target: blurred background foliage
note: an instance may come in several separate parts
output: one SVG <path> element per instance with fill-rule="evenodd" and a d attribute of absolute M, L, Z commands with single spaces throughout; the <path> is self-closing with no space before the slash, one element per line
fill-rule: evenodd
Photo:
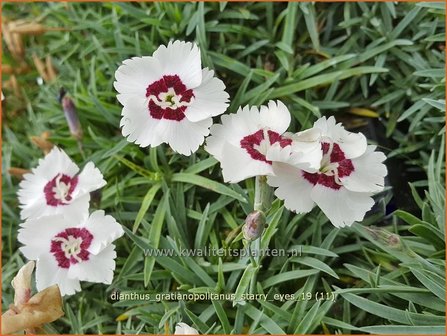
<path fill-rule="evenodd" d="M 16 239 L 20 219 L 16 193 L 22 169 L 31 169 L 53 143 L 63 148 L 81 166 L 90 159 L 96 163 L 109 183 L 95 199 L 94 206 L 103 208 L 127 228 L 125 237 L 119 240 L 116 275 L 112 286 L 83 283 L 83 291 L 65 299 L 65 317 L 45 328 L 52 333 L 172 333 L 176 322 L 185 321 L 204 333 L 434 333 L 445 334 L 445 3 L 266 3 L 2 3 L 2 89 L 6 98 L 2 104 L 2 259 L 3 311 L 13 300 L 10 281 L 24 261 Z M 299 257 L 262 258 L 262 268 L 254 271 L 246 258 L 144 257 L 142 249 L 162 247 L 175 249 L 191 247 L 242 248 L 239 230 L 253 203 L 253 179 L 234 185 L 223 185 L 219 164 L 202 149 L 189 158 L 176 155 L 166 146 L 144 150 L 125 141 L 119 131 L 120 109 L 113 86 L 114 72 L 122 60 L 134 56 L 148 55 L 171 38 L 198 42 L 204 65 L 214 69 L 225 83 L 232 99 L 228 113 L 234 113 L 240 105 L 265 103 L 270 99 L 282 99 L 294 116 L 290 131 L 309 127 L 320 115 L 333 115 L 350 130 L 361 131 L 388 156 L 388 187 L 377 199 L 377 205 L 364 221 L 349 228 L 336 230 L 316 208 L 308 215 L 294 215 L 275 200 L 267 218 L 269 226 L 260 244 L 264 247 L 301 250 Z M 158 293 L 178 290 L 200 293 L 291 293 L 312 299 L 286 302 L 252 301 L 244 305 L 221 301 L 185 302 L 111 301 L 112 292 Z M 57 95 L 63 86 L 76 105 L 84 134 L 80 146 L 70 133 Z M 337 300 L 315 300 L 315 293 L 334 292 Z"/>

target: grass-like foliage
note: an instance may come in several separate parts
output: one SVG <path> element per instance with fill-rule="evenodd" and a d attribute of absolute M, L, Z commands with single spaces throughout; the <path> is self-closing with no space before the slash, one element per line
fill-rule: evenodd
<path fill-rule="evenodd" d="M 102 172 L 108 183 L 102 190 L 101 206 L 127 228 L 125 236 L 117 241 L 117 266 L 112 286 L 84 283 L 82 292 L 64 299 L 65 317 L 44 328 L 52 333 L 171 333 L 179 320 L 194 326 L 201 333 L 301 333 L 445 333 L 445 166 L 444 162 L 445 110 L 445 11 L 443 3 L 200 3 L 3 3 L 3 20 L 33 22 L 52 29 L 40 34 L 21 34 L 24 53 L 14 54 L 4 42 L 2 84 L 4 95 L 2 122 L 2 263 L 3 311 L 14 300 L 10 281 L 25 261 L 18 248 L 17 232 L 20 221 L 16 194 L 19 180 L 7 172 L 12 167 L 31 169 L 44 154 L 29 138 L 50 131 L 50 141 L 64 149 L 80 166 L 91 159 Z M 156 48 L 172 39 L 196 41 L 201 49 L 203 65 L 216 70 L 232 98 L 228 113 L 234 113 L 241 104 L 259 105 L 273 98 L 281 99 L 293 113 L 292 132 L 309 127 L 321 115 L 335 115 L 349 130 L 362 130 L 388 157 L 389 177 L 386 190 L 376 197 L 377 205 L 362 222 L 345 229 L 335 229 L 318 208 L 303 216 L 290 213 L 279 200 L 273 201 L 260 247 L 301 250 L 299 256 L 265 257 L 259 260 L 261 267 L 255 270 L 247 257 L 144 257 L 144 248 L 243 248 L 240 227 L 253 208 L 254 179 L 231 185 L 223 183 L 219 164 L 202 149 L 189 158 L 174 153 L 165 145 L 145 150 L 128 142 L 120 135 L 119 124 L 121 107 L 113 87 L 114 73 L 121 61 L 133 56 L 151 55 Z M 182 301 L 110 300 L 110 295 L 117 290 L 123 293 L 163 293 L 177 291 L 196 293 L 224 293 L 295 294 L 299 301 L 251 301 L 234 305 L 229 301 Z M 62 86 L 75 101 L 83 131 L 82 154 L 76 140 L 71 136 L 57 97 Z M 58 75 L 52 80 L 36 81 L 41 75 L 34 66 L 49 55 Z M 334 293 L 336 300 L 315 300 L 315 293 Z"/>

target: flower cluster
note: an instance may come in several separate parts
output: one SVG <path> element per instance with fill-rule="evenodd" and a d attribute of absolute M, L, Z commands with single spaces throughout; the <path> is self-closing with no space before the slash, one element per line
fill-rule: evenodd
<path fill-rule="evenodd" d="M 224 182 L 236 183 L 250 177 L 267 175 L 269 185 L 276 188 L 275 193 L 278 198 L 283 199 L 287 208 L 298 213 L 307 213 L 317 204 L 336 227 L 348 226 L 363 219 L 365 214 L 375 204 L 371 196 L 384 188 L 384 178 L 387 173 L 384 154 L 375 151 L 375 146 L 368 146 L 364 135 L 348 132 L 332 117 L 319 119 L 312 128 L 294 134 L 286 132 L 291 121 L 290 112 L 281 101 L 270 101 L 267 106 L 255 107 L 240 107 L 236 114 L 223 115 L 221 124 L 212 125 L 212 117 L 225 113 L 229 97 L 221 80 L 215 78 L 212 70 L 201 68 L 200 51 L 196 44 L 186 42 L 175 41 L 160 47 L 150 57 L 136 57 L 125 61 L 116 71 L 115 89 L 119 92 L 117 98 L 123 106 L 121 125 L 123 134 L 130 141 L 145 147 L 168 143 L 174 151 L 186 155 L 195 152 L 208 136 L 205 149 L 221 163 Z"/>
<path fill-rule="evenodd" d="M 336 124 L 334 117 L 328 119 L 324 117 L 315 122 L 312 128 L 295 134 L 286 132 L 290 122 L 290 113 L 282 102 L 271 102 L 266 106 L 240 108 L 236 115 L 222 116 L 222 124 L 212 125 L 211 135 L 207 140 L 206 150 L 221 162 L 224 181 L 235 183 L 252 176 L 267 175 L 269 185 L 276 188 L 275 195 L 284 201 L 287 208 L 298 213 L 307 213 L 317 204 L 336 227 L 350 226 L 355 221 L 361 221 L 366 213 L 374 205 L 371 195 L 384 189 L 384 181 L 387 171 L 383 162 L 386 158 L 383 153 L 375 152 L 375 146 L 368 146 L 364 135 L 346 131 L 340 124 Z"/>
<path fill-rule="evenodd" d="M 59 286 L 62 295 L 70 295 L 80 290 L 80 281 L 100 282 L 110 284 L 113 278 L 116 254 L 112 242 L 123 235 L 124 231 L 113 217 L 104 215 L 104 211 L 98 210 L 89 215 L 90 192 L 103 187 L 106 183 L 101 173 L 92 162 L 88 162 L 80 173 L 79 168 L 68 156 L 65 152 L 56 147 L 29 173 L 24 175 L 24 179 L 20 184 L 18 194 L 21 210 L 21 218 L 26 221 L 20 225 L 18 240 L 24 245 L 19 249 L 30 260 L 36 260 L 36 287 L 40 291 L 54 284 Z"/>

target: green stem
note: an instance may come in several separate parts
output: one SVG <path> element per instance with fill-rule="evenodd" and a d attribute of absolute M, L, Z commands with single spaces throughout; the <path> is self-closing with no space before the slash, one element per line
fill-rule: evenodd
<path fill-rule="evenodd" d="M 267 183 L 267 176 L 256 176 L 255 185 L 254 211 L 260 211 L 265 212 L 269 208 L 271 196 L 271 190 Z M 259 247 L 260 237 L 256 240 L 248 243 L 248 249 L 250 256 L 251 263 L 255 270 L 252 278 L 250 284 L 250 292 L 255 294 L 256 290 L 257 275 L 260 265 L 260 258 L 259 253 L 256 258 L 252 256 L 252 244 L 256 243 Z"/>
<path fill-rule="evenodd" d="M 267 183 L 267 177 L 265 176 L 256 176 L 255 185 L 255 189 L 254 210 L 256 211 L 260 211 L 265 212 L 268 207 L 270 201 L 271 195 L 271 190 Z"/>

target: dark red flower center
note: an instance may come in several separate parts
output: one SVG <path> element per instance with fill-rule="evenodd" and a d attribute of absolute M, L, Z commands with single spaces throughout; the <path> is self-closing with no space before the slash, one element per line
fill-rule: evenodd
<path fill-rule="evenodd" d="M 72 194 L 76 187 L 78 182 L 78 176 L 71 177 L 65 174 L 59 173 L 51 180 L 46 184 L 44 188 L 44 192 L 47 204 L 48 205 L 56 207 L 56 206 L 69 204 L 72 199 Z"/>
<path fill-rule="evenodd" d="M 147 87 L 145 96 L 149 98 L 148 107 L 150 115 L 155 119 L 163 119 L 179 121 L 183 120 L 185 117 L 185 112 L 188 106 L 193 102 L 194 96 L 193 91 L 185 86 L 178 75 L 165 75 L 159 80 L 154 82 Z"/>
<path fill-rule="evenodd" d="M 334 143 L 332 145 L 328 143 L 322 143 L 323 158 L 321 167 L 319 172 L 315 173 L 302 172 L 303 177 L 308 181 L 314 185 L 319 184 L 330 188 L 336 190 L 340 189 L 342 185 L 341 186 L 340 178 L 348 176 L 355 170 L 351 160 L 345 158 L 345 154 L 341 149 L 338 144 Z"/>
<path fill-rule="evenodd" d="M 85 228 L 68 228 L 57 234 L 51 241 L 51 246 L 50 251 L 54 256 L 60 268 L 68 268 L 72 265 L 89 259 L 90 252 L 87 251 L 93 239 L 93 235 Z"/>
<path fill-rule="evenodd" d="M 240 142 L 240 146 L 247 151 L 247 152 L 253 159 L 265 162 L 272 165 L 272 162 L 267 160 L 265 155 L 267 150 L 269 146 L 279 142 L 280 146 L 284 148 L 292 143 L 292 140 L 283 137 L 276 132 L 269 130 L 264 130 L 262 129 L 250 135 L 244 137 Z"/>

